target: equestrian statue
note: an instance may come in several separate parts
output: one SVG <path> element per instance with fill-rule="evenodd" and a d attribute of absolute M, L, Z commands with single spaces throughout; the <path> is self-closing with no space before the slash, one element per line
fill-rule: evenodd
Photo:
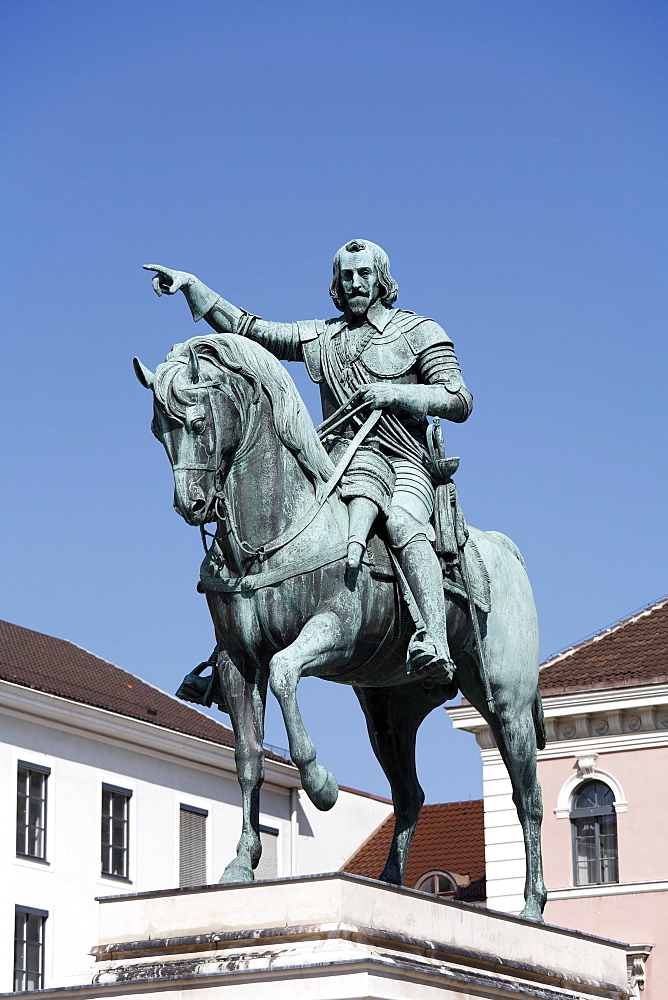
<path fill-rule="evenodd" d="M 385 251 L 368 240 L 355 239 L 335 255 L 330 295 L 340 314 L 335 319 L 279 323 L 266 321 L 229 303 L 192 274 L 150 264 L 156 294 L 184 293 L 195 322 L 203 317 L 215 332 L 175 346 L 154 374 L 135 358 L 136 376 L 154 395 L 153 433 L 164 445 L 175 475 L 175 507 L 188 524 L 199 526 L 206 549 L 197 588 L 206 595 L 217 642 L 213 655 L 183 682 L 179 695 L 229 711 L 235 735 L 237 770 L 243 798 L 243 828 L 236 855 L 224 871 L 221 882 L 250 882 L 260 857 L 259 795 L 264 773 L 263 744 L 267 683 L 278 700 L 286 727 L 291 755 L 307 795 L 320 810 L 332 808 L 339 793 L 335 776 L 316 761 L 316 748 L 305 729 L 295 694 L 301 676 L 316 676 L 352 686 L 364 712 L 373 749 L 390 783 L 395 814 L 394 835 L 381 880 L 401 886 L 412 838 L 424 798 L 415 769 L 415 733 L 427 714 L 461 692 L 489 723 L 509 773 L 526 847 L 525 918 L 540 921 L 546 898 L 540 850 L 541 796 L 536 774 L 536 749 L 546 743 L 538 683 L 538 630 L 535 606 L 524 562 L 515 544 L 503 534 L 468 527 L 463 517 L 452 478 L 460 460 L 445 457 L 440 419 L 466 421 L 473 405 L 449 337 L 435 321 L 394 307 L 398 289 Z M 316 431 L 282 360 L 303 361 L 312 380 L 320 385 L 324 421 Z M 199 676 L 210 665 L 211 677 Z"/>

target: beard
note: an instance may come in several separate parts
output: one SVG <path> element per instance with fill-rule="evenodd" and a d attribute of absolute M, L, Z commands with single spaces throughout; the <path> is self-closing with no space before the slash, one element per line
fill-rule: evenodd
<path fill-rule="evenodd" d="M 360 295 L 349 298 L 347 301 L 347 305 L 351 313 L 352 313 L 356 316 L 364 315 L 370 306 L 370 297 L 367 295 Z"/>

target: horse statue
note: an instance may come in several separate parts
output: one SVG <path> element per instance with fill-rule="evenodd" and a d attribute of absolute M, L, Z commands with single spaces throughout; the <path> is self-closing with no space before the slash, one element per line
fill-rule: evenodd
<path fill-rule="evenodd" d="M 267 684 L 279 702 L 288 737 L 290 753 L 308 797 L 320 811 L 330 809 L 338 797 L 335 775 L 316 761 L 316 749 L 303 724 L 296 695 L 300 677 L 313 676 L 352 686 L 364 712 L 373 749 L 390 785 L 395 814 L 394 836 L 380 880 L 401 886 L 412 837 L 424 799 L 415 768 L 416 733 L 423 719 L 455 692 L 420 673 L 406 673 L 407 646 L 415 627 L 383 543 L 376 536 L 356 577 L 346 574 L 347 507 L 330 485 L 335 470 L 293 382 L 280 362 L 260 345 L 243 337 L 208 335 L 177 345 L 153 374 L 135 358 L 136 377 L 155 394 L 152 431 L 167 451 L 175 477 L 175 508 L 190 526 L 217 525 L 202 566 L 199 589 L 206 594 L 218 645 L 218 679 L 235 733 L 237 772 L 243 798 L 243 826 L 235 858 L 227 865 L 220 882 L 251 882 L 260 857 L 259 799 L 264 773 L 263 740 Z M 546 898 L 540 850 L 541 794 L 536 775 L 536 748 L 546 741 L 538 687 L 538 633 L 535 606 L 524 562 L 515 544 L 503 534 L 470 528 L 470 538 L 489 577 L 489 612 L 481 615 L 462 595 L 446 592 L 448 637 L 459 689 L 489 724 L 509 773 L 526 850 L 525 917 L 540 922 Z"/>

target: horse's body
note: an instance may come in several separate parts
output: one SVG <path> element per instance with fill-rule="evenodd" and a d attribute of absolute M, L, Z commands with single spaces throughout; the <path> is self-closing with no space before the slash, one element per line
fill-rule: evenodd
<path fill-rule="evenodd" d="M 191 525 L 218 521 L 214 545 L 203 566 L 203 583 L 221 654 L 217 664 L 236 739 L 237 772 L 243 795 L 243 828 L 236 854 L 220 881 L 250 881 L 260 856 L 259 794 L 263 776 L 264 707 L 268 682 L 279 702 L 285 722 L 291 754 L 307 794 L 319 809 L 331 808 L 339 790 L 333 775 L 316 762 L 316 750 L 304 727 L 295 695 L 300 677 L 310 675 L 352 685 L 364 711 L 374 751 L 390 783 L 396 818 L 394 838 L 381 879 L 401 885 L 411 839 L 424 797 L 415 772 L 415 740 L 418 726 L 431 710 L 447 701 L 448 690 L 418 674 L 406 674 L 406 647 L 414 627 L 392 578 L 374 573 L 366 564 L 353 581 L 344 576 L 348 508 L 335 494 L 318 507 L 317 496 L 334 468 L 316 436 L 296 389 L 280 364 L 260 346 L 234 336 L 198 338 L 176 348 L 153 375 L 137 363 L 138 376 L 155 394 L 154 432 L 165 446 L 175 471 L 175 506 Z M 525 916 L 540 920 L 545 899 L 540 852 L 541 797 L 535 769 L 536 746 L 545 740 L 538 690 L 538 631 L 531 588 L 519 551 L 505 535 L 471 529 L 491 581 L 491 610 L 482 623 L 483 645 L 494 710 L 490 711 L 479 666 L 472 624 L 465 601 L 454 598 L 447 601 L 448 638 L 460 690 L 489 723 L 509 772 L 526 846 Z M 221 575 L 233 578 L 216 590 Z"/>

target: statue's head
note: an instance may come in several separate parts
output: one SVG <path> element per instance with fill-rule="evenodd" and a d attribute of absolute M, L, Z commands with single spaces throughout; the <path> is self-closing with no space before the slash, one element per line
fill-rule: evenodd
<path fill-rule="evenodd" d="M 372 303 L 379 299 L 387 308 L 395 302 L 399 287 L 390 274 L 390 264 L 388 256 L 380 246 L 367 240 L 356 239 L 349 242 L 338 250 L 333 261 L 333 277 L 330 289 L 330 294 L 336 307 L 342 312 L 347 309 L 355 315 L 364 315 Z"/>

